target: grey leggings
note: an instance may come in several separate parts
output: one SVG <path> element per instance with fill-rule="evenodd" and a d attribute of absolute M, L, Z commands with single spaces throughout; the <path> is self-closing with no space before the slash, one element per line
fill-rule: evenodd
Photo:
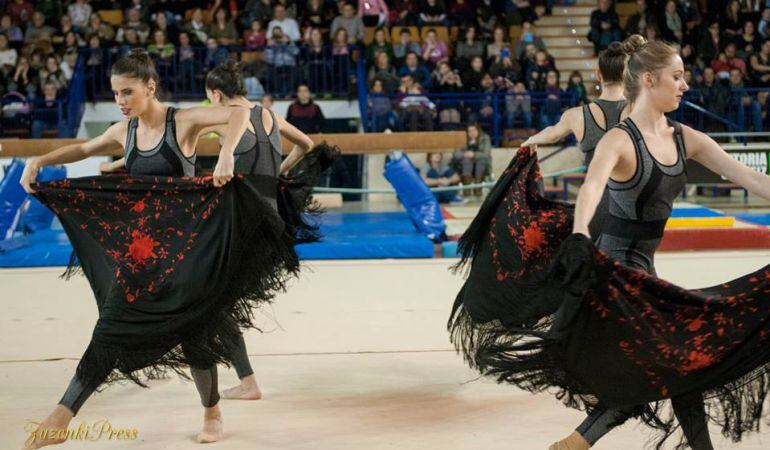
<path fill-rule="evenodd" d="M 693 450 L 714 450 L 709 435 L 704 403 L 701 393 L 691 393 L 671 399 L 674 412 L 688 443 Z M 592 446 L 603 436 L 615 427 L 620 425 L 631 417 L 636 407 L 616 408 L 599 408 L 591 414 L 577 427 L 576 431 Z"/>
<path fill-rule="evenodd" d="M 479 178 L 483 177 L 486 173 L 489 166 L 489 160 L 486 158 L 477 156 L 477 157 L 473 159 L 465 158 L 462 159 L 460 164 L 461 166 L 461 176 L 469 176 Z"/>
<path fill-rule="evenodd" d="M 241 334 L 238 342 L 231 354 L 232 363 L 239 379 L 242 379 L 253 374 L 253 370 L 249 360 L 243 335 Z"/>

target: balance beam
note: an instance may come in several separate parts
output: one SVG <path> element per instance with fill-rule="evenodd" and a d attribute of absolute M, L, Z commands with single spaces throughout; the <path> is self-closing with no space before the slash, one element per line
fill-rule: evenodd
<path fill-rule="evenodd" d="M 387 153 L 392 150 L 398 150 L 409 153 L 421 153 L 432 150 L 446 150 L 465 147 L 466 143 L 466 134 L 462 131 L 445 131 L 437 132 L 362 133 L 316 134 L 309 136 L 316 144 L 326 140 L 329 144 L 338 146 L 344 154 L 378 154 Z M 85 142 L 81 139 L 0 139 L 0 157 L 32 157 L 42 155 L 66 145 Z M 216 156 L 219 152 L 219 142 L 217 138 L 201 138 L 198 142 L 197 154 L 203 156 Z M 288 153 L 292 149 L 292 144 L 284 139 L 283 144 L 284 153 Z M 123 156 L 123 150 L 118 150 L 111 153 L 112 156 Z"/>

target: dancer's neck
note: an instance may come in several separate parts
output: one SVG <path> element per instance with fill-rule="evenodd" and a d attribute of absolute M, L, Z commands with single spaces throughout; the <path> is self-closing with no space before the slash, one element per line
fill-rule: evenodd
<path fill-rule="evenodd" d="M 169 108 L 156 99 L 152 99 L 148 107 L 143 114 L 139 115 L 138 118 L 139 123 L 145 128 L 153 129 L 164 125 L 166 120 L 167 108 Z"/>
<path fill-rule="evenodd" d="M 624 99 L 624 89 L 622 84 L 616 83 L 608 85 L 602 85 L 602 92 L 598 99 L 610 101 L 618 101 Z"/>
<path fill-rule="evenodd" d="M 242 96 L 232 98 L 224 100 L 224 106 L 237 106 L 246 107 L 250 109 L 253 107 L 249 100 Z"/>
<path fill-rule="evenodd" d="M 661 134 L 669 128 L 668 122 L 666 117 L 665 112 L 654 106 L 647 96 L 639 96 L 634 104 L 633 109 L 629 115 L 629 117 L 640 130 L 644 130 L 656 134 Z"/>

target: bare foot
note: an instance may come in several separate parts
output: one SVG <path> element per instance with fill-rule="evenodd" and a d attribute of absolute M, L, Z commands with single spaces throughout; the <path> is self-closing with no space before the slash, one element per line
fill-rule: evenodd
<path fill-rule="evenodd" d="M 217 404 L 216 406 L 205 409 L 204 418 L 203 430 L 196 437 L 198 443 L 211 443 L 219 441 L 223 438 L 223 422 L 221 412 Z"/>
<path fill-rule="evenodd" d="M 31 450 L 38 449 L 45 446 L 60 444 L 67 440 L 67 428 L 74 415 L 69 409 L 61 405 L 57 405 L 53 412 L 41 423 L 29 422 L 25 430 L 29 435 L 24 444 L 23 450 Z"/>
<path fill-rule="evenodd" d="M 573 432 L 567 437 L 553 444 L 549 448 L 549 450 L 587 450 L 590 448 L 590 444 L 577 432 Z"/>
<path fill-rule="evenodd" d="M 241 384 L 232 388 L 222 391 L 221 397 L 227 399 L 250 400 L 258 400 L 262 398 L 262 393 L 257 384 L 255 375 L 253 374 L 242 379 Z"/>

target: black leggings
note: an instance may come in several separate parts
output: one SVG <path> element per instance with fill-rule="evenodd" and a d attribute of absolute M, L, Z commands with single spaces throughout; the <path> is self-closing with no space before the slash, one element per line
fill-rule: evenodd
<path fill-rule="evenodd" d="M 246 345 L 242 334 L 241 334 L 237 344 L 231 353 L 231 357 L 233 366 L 236 371 L 238 378 L 242 379 L 253 374 L 253 370 L 251 366 L 247 352 Z"/>
<path fill-rule="evenodd" d="M 692 393 L 670 399 L 671 400 L 674 413 L 690 446 L 693 450 L 714 450 L 710 439 L 704 402 L 701 393 Z M 580 424 L 576 431 L 592 446 L 603 436 L 615 427 L 620 425 L 631 417 L 637 407 L 615 408 L 605 408 L 599 407 Z"/>

